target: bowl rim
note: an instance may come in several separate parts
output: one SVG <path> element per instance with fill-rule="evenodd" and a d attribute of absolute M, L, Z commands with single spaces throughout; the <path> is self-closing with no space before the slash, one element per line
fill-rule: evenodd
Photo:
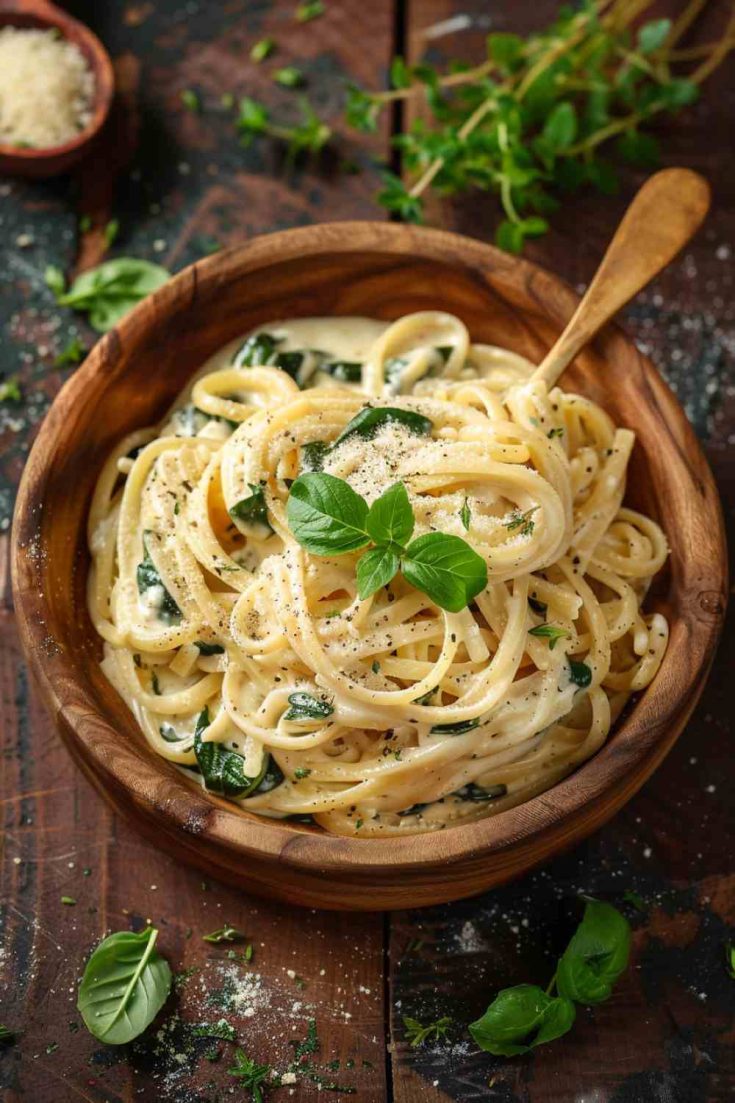
<path fill-rule="evenodd" d="M 42 148 L 28 148 L 0 143 L 0 159 L 31 165 L 68 157 L 91 141 L 103 127 L 109 114 L 113 98 L 115 81 L 111 59 L 100 39 L 87 25 L 53 4 L 45 4 L 32 11 L 20 4 L 16 5 L 5 3 L 0 8 L 0 27 L 17 25 L 3 17 L 23 16 L 37 20 L 41 30 L 41 24 L 49 28 L 57 28 L 69 41 L 69 30 L 73 30 L 86 44 L 93 61 L 84 55 L 92 72 L 95 85 L 92 106 L 92 115 L 88 124 L 76 136 L 61 144 Z"/>
<path fill-rule="evenodd" d="M 16 613 L 23 651 L 47 706 L 78 763 L 83 757 L 78 745 L 83 743 L 103 779 L 155 819 L 165 818 L 167 828 L 175 832 L 204 832 L 209 848 L 222 846 L 242 859 L 276 859 L 298 870 L 323 873 L 422 872 L 460 860 L 472 862 L 527 847 L 545 835 L 561 848 L 597 828 L 637 791 L 669 750 L 695 705 L 712 660 L 721 629 L 727 593 L 727 563 L 723 519 L 713 476 L 681 406 L 651 363 L 616 324 L 606 326 L 594 343 L 609 358 L 619 349 L 638 358 L 649 394 L 673 432 L 694 492 L 693 508 L 698 524 L 709 527 L 714 551 L 707 560 L 706 587 L 693 596 L 689 643 L 697 642 L 697 658 L 675 671 L 679 692 L 659 694 L 663 672 L 674 663 L 671 641 L 656 679 L 619 723 L 598 752 L 549 789 L 505 812 L 437 832 L 366 839 L 329 834 L 254 815 L 202 790 L 188 779 L 165 775 L 170 799 L 156 800 L 146 778 L 160 777 L 156 762 L 147 760 L 146 776 L 139 747 L 122 740 L 113 763 L 80 730 L 80 692 L 90 714 L 114 736 L 115 730 L 76 674 L 76 666 L 60 648 L 49 656 L 42 612 L 45 598 L 33 585 L 34 567 L 24 549 L 42 536 L 38 497 L 53 461 L 56 431 L 54 413 L 60 395 L 80 400 L 88 382 L 132 335 L 142 311 L 161 318 L 184 290 L 191 300 L 201 277 L 216 272 L 218 281 L 278 264 L 317 254 L 369 252 L 440 261 L 456 268 L 460 250 L 466 258 L 466 275 L 481 274 L 486 266 L 496 275 L 515 269 L 524 279 L 530 292 L 553 289 L 558 318 L 548 312 L 547 299 L 542 311 L 559 326 L 574 312 L 580 297 L 560 278 L 524 258 L 513 257 L 485 243 L 455 233 L 394 223 L 352 220 L 318 224 L 258 236 L 193 263 L 152 294 L 97 343 L 81 367 L 65 383 L 42 424 L 21 479 L 11 535 L 11 563 Z M 354 246 L 368 232 L 372 241 L 368 250 Z M 576 830 L 581 813 L 587 816 L 583 832 Z"/>

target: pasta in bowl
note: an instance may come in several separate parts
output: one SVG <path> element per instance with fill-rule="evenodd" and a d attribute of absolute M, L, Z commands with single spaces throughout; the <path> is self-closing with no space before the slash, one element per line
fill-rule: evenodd
<path fill-rule="evenodd" d="M 102 469 L 89 513 L 89 612 L 104 645 L 103 672 L 134 711 L 150 747 L 210 790 L 264 817 L 314 822 L 329 833 L 369 839 L 434 831 L 502 812 L 545 791 L 600 749 L 629 697 L 652 682 L 664 655 L 669 631 L 664 615 L 643 609 L 647 589 L 667 558 L 666 539 L 656 522 L 624 504 L 627 468 L 635 437 L 587 397 L 531 379 L 534 365 L 522 355 L 472 340 L 459 316 L 422 309 L 390 323 L 359 317 L 302 318 L 263 324 L 207 361 L 159 424 L 124 436 Z"/>

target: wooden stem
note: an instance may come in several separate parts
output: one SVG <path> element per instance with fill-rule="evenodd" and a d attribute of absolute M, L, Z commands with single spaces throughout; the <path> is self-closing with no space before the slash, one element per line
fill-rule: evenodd
<path fill-rule="evenodd" d="M 586 293 L 560 337 L 532 376 L 551 388 L 580 350 L 610 318 L 667 265 L 698 229 L 708 210 L 711 190 L 703 177 L 688 169 L 670 168 L 657 173 L 643 185 L 628 208 Z"/>

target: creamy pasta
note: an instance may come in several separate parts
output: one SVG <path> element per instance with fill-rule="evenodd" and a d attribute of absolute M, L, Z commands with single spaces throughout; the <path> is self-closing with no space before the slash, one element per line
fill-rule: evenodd
<path fill-rule="evenodd" d="M 329 832 L 366 838 L 439 829 L 502 811 L 546 790 L 600 748 L 630 695 L 648 685 L 660 665 L 669 635 L 665 617 L 641 610 L 649 584 L 668 556 L 665 538 L 657 523 L 622 504 L 634 436 L 586 398 L 532 379 L 533 364 L 504 349 L 473 343 L 459 318 L 433 310 L 388 323 L 354 317 L 276 321 L 224 349 L 208 362 L 158 426 L 135 431 L 119 443 L 100 475 L 89 516 L 89 611 L 104 644 L 103 672 L 134 711 L 150 747 L 208 788 L 263 816 L 311 820 Z M 402 483 L 414 518 L 413 539 L 435 532 L 462 539 L 485 563 L 488 581 L 460 609 L 450 612 L 410 582 L 400 546 L 394 553 L 402 568 L 364 600 L 357 593 L 356 572 L 365 549 L 315 555 L 297 538 L 288 501 L 292 485 L 307 472 L 342 480 L 370 506 L 390 488 Z"/>

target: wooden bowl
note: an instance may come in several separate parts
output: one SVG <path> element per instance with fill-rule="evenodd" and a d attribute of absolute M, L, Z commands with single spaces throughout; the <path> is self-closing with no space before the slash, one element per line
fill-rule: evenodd
<path fill-rule="evenodd" d="M 669 750 L 695 705 L 713 656 L 726 602 L 725 546 L 719 503 L 712 476 L 682 409 L 649 361 L 618 328 L 611 325 L 568 371 L 562 382 L 604 405 L 616 422 L 637 432 L 628 499 L 659 519 L 670 541 L 671 558 L 650 605 L 664 611 L 671 625 L 671 642 L 659 673 L 596 756 L 551 790 L 498 816 L 433 834 L 376 840 L 333 837 L 312 828 L 259 819 L 204 791 L 148 748 L 132 715 L 98 668 L 102 646 L 87 617 L 85 525 L 93 485 L 110 448 L 127 432 L 156 421 L 196 368 L 218 347 L 260 323 L 291 316 L 361 314 L 390 320 L 412 311 L 440 308 L 460 315 L 476 340 L 497 343 L 539 361 L 577 305 L 577 296 L 550 273 L 481 243 L 455 235 L 394 224 L 356 222 L 314 226 L 261 237 L 193 264 L 153 295 L 103 338 L 58 396 L 41 429 L 24 472 L 15 517 L 13 555 L 14 590 L 22 643 L 48 708 L 74 758 L 107 799 L 159 846 L 212 875 L 259 893 L 305 905 L 352 910 L 410 907 L 471 895 L 522 873 L 596 830 L 634 794 Z"/>
<path fill-rule="evenodd" d="M 22 28 L 44 29 L 56 28 L 64 38 L 77 45 L 91 69 L 94 79 L 94 97 L 90 122 L 77 136 L 62 145 L 46 148 L 21 148 L 0 143 L 0 175 L 13 175 L 39 178 L 57 175 L 66 171 L 88 151 L 100 132 L 109 114 L 114 88 L 114 76 L 110 58 L 102 44 L 89 28 L 46 0 L 0 0 L 0 28 L 9 25 Z"/>

